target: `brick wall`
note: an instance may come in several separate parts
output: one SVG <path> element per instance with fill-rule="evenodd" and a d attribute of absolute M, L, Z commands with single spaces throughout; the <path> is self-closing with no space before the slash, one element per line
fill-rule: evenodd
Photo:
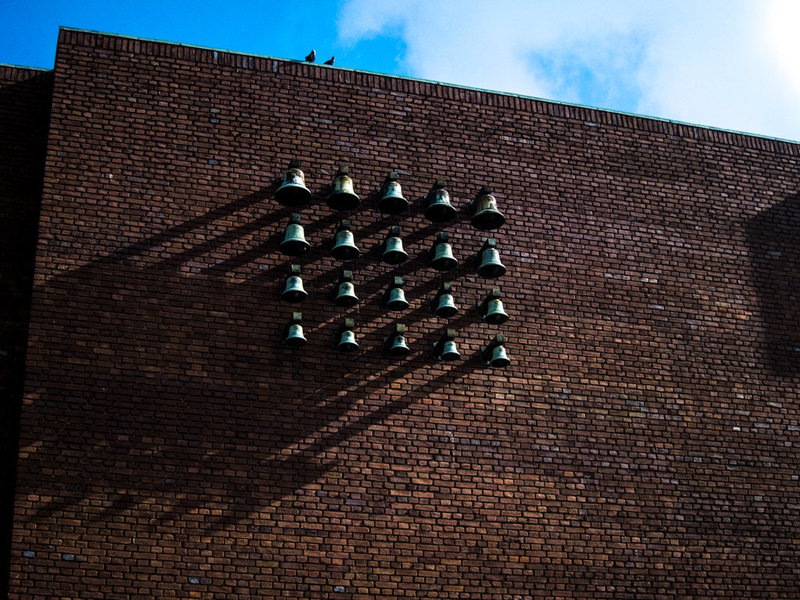
<path fill-rule="evenodd" d="M 6 597 L 15 471 L 18 443 L 19 413 L 22 401 L 26 339 L 38 215 L 52 78 L 52 73 L 31 69 L 0 65 L 0 451 L 0 597 Z"/>
<path fill-rule="evenodd" d="M 291 597 L 296 598 L 793 598 L 798 594 L 800 520 L 798 366 L 800 360 L 797 144 L 503 95 L 311 65 L 63 29 L 59 42 L 31 316 L 12 555 L 11 598 Z M 292 157 L 301 159 L 313 200 L 301 213 L 312 251 L 298 259 L 285 258 L 277 249 L 291 211 L 273 199 L 277 179 Z M 471 228 L 466 204 L 489 182 L 509 222 L 495 233 L 508 273 L 496 282 L 476 277 L 472 258 L 488 235 Z M 362 257 L 344 265 L 332 259 L 326 246 L 340 218 L 323 200 L 338 164 L 349 165 L 363 207 L 350 216 Z M 294 307 L 280 300 L 291 263 L 301 264 L 309 297 L 301 306 L 308 345 L 292 351 L 280 343 Z M 423 219 L 420 198 L 443 177 L 460 215 L 445 228 Z M 376 193 L 389 169 L 398 169 L 411 209 L 397 217 L 375 210 Z M 449 231 L 460 266 L 444 276 L 430 267 L 426 254 L 439 230 Z M 479 322 L 473 306 L 498 284 L 511 321 L 498 327 Z M 379 247 L 391 225 L 401 225 L 410 259 L 399 267 L 381 263 Z M 461 313 L 450 320 L 431 316 L 429 302 L 443 281 L 452 281 Z M 360 305 L 337 309 L 329 295 L 344 266 L 353 269 Z M 332 337 L 344 316 L 356 319 L 360 351 L 344 356 L 332 351 Z M 479 358 L 480 349 L 497 333 L 506 335 L 511 366 L 489 370 Z M 382 342 L 396 322 L 406 323 L 411 355 L 397 361 L 383 356 Z M 446 326 L 457 328 L 461 361 L 436 363 L 430 350 Z M 381 303 L 382 293 L 397 274 L 405 278 L 409 310 L 390 314 Z"/>

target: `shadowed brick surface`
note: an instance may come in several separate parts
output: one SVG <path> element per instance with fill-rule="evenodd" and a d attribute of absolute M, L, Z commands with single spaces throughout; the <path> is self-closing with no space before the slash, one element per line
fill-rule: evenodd
<path fill-rule="evenodd" d="M 169 598 L 794 598 L 799 587 L 800 487 L 798 467 L 800 350 L 798 144 L 486 92 L 283 61 L 63 29 L 59 42 L 31 316 L 11 567 L 11 598 Z M 341 217 L 324 204 L 325 188 L 339 164 L 348 165 L 363 207 L 350 216 L 362 257 L 346 266 L 331 259 L 326 245 Z M 311 252 L 291 260 L 277 250 L 291 211 L 272 197 L 277 178 L 293 156 L 300 159 L 314 200 L 301 212 Z M 477 278 L 472 258 L 488 235 L 471 228 L 466 204 L 489 182 L 509 222 L 495 233 L 508 274 L 496 281 Z M 423 219 L 420 198 L 443 177 L 460 215 L 443 228 Z M 394 167 L 412 207 L 392 218 L 374 209 L 380 183 Z M 444 276 L 430 268 L 426 254 L 439 230 L 449 231 L 460 266 Z M 478 322 L 474 305 L 498 284 L 511 321 L 498 327 Z M 401 226 L 410 261 L 396 267 L 381 263 L 379 247 L 392 224 Z M 502 371 L 484 368 L 478 352 L 497 332 L 506 335 L 512 364 Z M 330 295 L 343 267 L 352 268 L 361 303 L 351 309 L 334 308 Z M 343 317 L 356 318 L 360 351 L 345 357 L 332 351 L 332 338 Z M 431 316 L 429 302 L 443 281 L 452 281 L 460 315 L 448 320 Z M 301 264 L 309 298 L 298 307 L 279 300 L 291 263 Z M 409 358 L 391 361 L 382 354 L 383 341 L 397 321 L 408 325 Z M 446 327 L 457 328 L 461 361 L 436 364 L 430 350 Z M 381 304 L 382 292 L 400 274 L 411 308 L 391 314 Z M 284 328 L 298 309 L 310 344 L 297 351 L 281 345 Z"/>
<path fill-rule="evenodd" d="M 0 597 L 6 597 L 14 495 L 14 474 L 17 457 L 19 416 L 22 401 L 26 338 L 29 313 L 34 254 L 52 81 L 52 73 L 0 64 L 0 231 L 0 367 Z"/>

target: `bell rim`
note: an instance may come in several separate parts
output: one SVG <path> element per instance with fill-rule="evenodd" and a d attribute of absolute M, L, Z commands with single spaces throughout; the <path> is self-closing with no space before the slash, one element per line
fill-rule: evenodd
<path fill-rule="evenodd" d="M 492 279 L 496 279 L 503 276 L 507 272 L 507 268 L 503 265 L 493 265 L 482 266 L 478 268 L 478 275 L 483 278 Z"/>
<path fill-rule="evenodd" d="M 354 351 L 358 349 L 359 345 L 355 342 L 345 342 L 337 344 L 336 348 L 337 352 L 349 353 Z"/>
<path fill-rule="evenodd" d="M 396 312 L 408 309 L 411 304 L 407 301 L 393 300 L 386 303 L 386 308 L 391 311 Z"/>
<path fill-rule="evenodd" d="M 356 296 L 348 296 L 338 297 L 338 295 L 334 302 L 335 305 L 341 307 L 350 307 L 354 306 L 360 302 L 360 299 Z"/>
<path fill-rule="evenodd" d="M 385 214 L 397 214 L 408 209 L 409 203 L 407 199 L 400 197 L 393 197 L 386 199 L 382 199 L 376 204 L 379 211 Z"/>
<path fill-rule="evenodd" d="M 497 229 L 504 225 L 506 221 L 505 217 L 500 211 L 486 209 L 475 214 L 471 220 L 471 225 L 476 229 L 483 231 L 487 231 Z"/>
<path fill-rule="evenodd" d="M 458 351 L 454 352 L 444 352 L 439 356 L 439 360 L 445 362 L 452 362 L 460 359 L 462 355 Z"/>
<path fill-rule="evenodd" d="M 408 254 L 404 252 L 400 251 L 391 251 L 385 252 L 382 256 L 382 261 L 388 264 L 397 265 L 402 263 L 408 260 Z"/>
<path fill-rule="evenodd" d="M 331 255 L 337 260 L 345 262 L 354 260 L 360 256 L 360 251 L 358 248 L 340 247 L 339 249 L 335 248 L 331 250 Z"/>
<path fill-rule="evenodd" d="M 294 290 L 289 291 L 284 291 L 281 295 L 281 299 L 289 303 L 298 303 L 303 301 L 308 297 L 308 293 L 304 291 Z"/>
<path fill-rule="evenodd" d="M 450 318 L 454 316 L 459 313 L 458 307 L 442 307 L 434 310 L 434 314 L 439 317 L 446 318 Z"/>
<path fill-rule="evenodd" d="M 443 272 L 448 271 L 454 269 L 458 267 L 459 263 L 458 259 L 452 258 L 441 258 L 432 260 L 432 264 L 435 270 Z"/>
<path fill-rule="evenodd" d="M 304 337 L 300 337 L 294 336 L 296 337 L 288 337 L 283 341 L 284 345 L 290 348 L 297 348 L 305 346 L 309 341 Z"/>
<path fill-rule="evenodd" d="M 400 346 L 396 347 L 391 347 L 386 350 L 387 355 L 394 358 L 398 358 L 407 356 L 411 353 L 411 349 L 407 346 Z"/>
<path fill-rule="evenodd" d="M 341 192 L 337 192 L 328 195 L 326 199 L 326 204 L 332 209 L 341 211 L 352 210 L 359 208 L 361 202 L 359 197 L 356 193 Z"/>
<path fill-rule="evenodd" d="M 425 218 L 434 223 L 442 223 L 454 219 L 457 215 L 457 210 L 451 205 L 440 205 L 432 204 L 426 208 L 423 214 Z M 447 216 L 436 216 L 440 213 L 445 213 Z"/>
<path fill-rule="evenodd" d="M 305 253 L 310 250 L 311 246 L 306 240 L 289 240 L 288 241 L 284 241 L 278 246 L 281 252 L 289 256 L 297 256 Z"/>
<path fill-rule="evenodd" d="M 503 357 L 505 358 L 501 358 L 493 359 L 489 360 L 488 365 L 493 368 L 504 368 L 510 365 L 512 361 L 507 357 Z"/>
<path fill-rule="evenodd" d="M 483 318 L 483 321 L 491 325 L 499 325 L 504 323 L 508 321 L 510 317 L 506 313 L 501 315 L 488 315 Z"/>
<path fill-rule="evenodd" d="M 286 184 L 275 191 L 275 198 L 279 203 L 289 207 L 297 207 L 307 204 L 310 200 L 312 195 L 310 190 L 304 186 L 296 184 Z"/>

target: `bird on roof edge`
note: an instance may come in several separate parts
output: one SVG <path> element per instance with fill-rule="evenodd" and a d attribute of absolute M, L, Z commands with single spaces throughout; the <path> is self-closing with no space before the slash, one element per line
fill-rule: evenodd
<path fill-rule="evenodd" d="M 312 63 L 315 61 L 316 57 L 316 53 L 314 49 L 312 49 L 310 53 L 305 57 L 305 61 Z"/>
<path fill-rule="evenodd" d="M 326 65 L 332 65 L 334 64 L 335 56 L 332 56 L 329 60 L 324 63 Z"/>

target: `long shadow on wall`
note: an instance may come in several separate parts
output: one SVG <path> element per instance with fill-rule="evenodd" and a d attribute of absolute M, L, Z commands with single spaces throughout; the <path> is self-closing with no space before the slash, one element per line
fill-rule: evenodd
<path fill-rule="evenodd" d="M 760 298 L 762 308 L 761 315 L 766 332 L 765 342 L 771 368 L 780 376 L 791 376 L 800 372 L 800 194 L 795 194 L 761 213 L 747 224 L 748 241 L 755 272 L 755 282 Z"/>
<path fill-rule="evenodd" d="M 238 268 L 241 249 L 225 250 L 225 245 L 264 227 L 284 220 L 289 210 L 265 208 L 253 223 L 192 244 L 192 231 L 204 232 L 217 220 L 270 199 L 264 191 L 237 200 L 56 277 L 37 288 L 37 304 L 55 319 L 55 326 L 37 322 L 33 335 L 48 337 L 47 345 L 32 359 L 41 371 L 28 395 L 32 404 L 28 418 L 39 438 L 25 441 L 36 450 L 22 452 L 19 497 L 41 493 L 51 497 L 18 524 L 21 530 L 70 517 L 102 528 L 121 514 L 147 517 L 150 536 L 159 537 L 161 525 L 181 523 L 184 531 L 208 534 L 248 519 L 321 478 L 349 458 L 337 449 L 343 442 L 389 420 L 432 393 L 450 386 L 480 366 L 470 358 L 451 366 L 431 368 L 430 345 L 399 363 L 388 363 L 381 357 L 344 358 L 331 351 L 330 323 L 319 325 L 322 332 L 302 351 L 290 351 L 280 344 L 280 324 L 290 310 L 279 299 L 277 280 L 285 275 L 285 265 L 271 267 L 272 282 L 260 276 L 236 283 L 211 269 L 192 275 L 181 268 L 189 260 L 202 260 L 212 252 L 230 252 Z M 431 370 L 422 386 L 391 385 L 419 369 Z M 328 297 L 306 302 L 301 309 L 309 315 L 333 310 Z M 274 252 L 252 237 L 253 257 Z M 65 540 L 62 551 L 74 553 L 77 540 Z M 25 551 L 46 552 L 46 547 L 25 547 Z M 362 312 L 363 325 L 371 318 Z"/>

